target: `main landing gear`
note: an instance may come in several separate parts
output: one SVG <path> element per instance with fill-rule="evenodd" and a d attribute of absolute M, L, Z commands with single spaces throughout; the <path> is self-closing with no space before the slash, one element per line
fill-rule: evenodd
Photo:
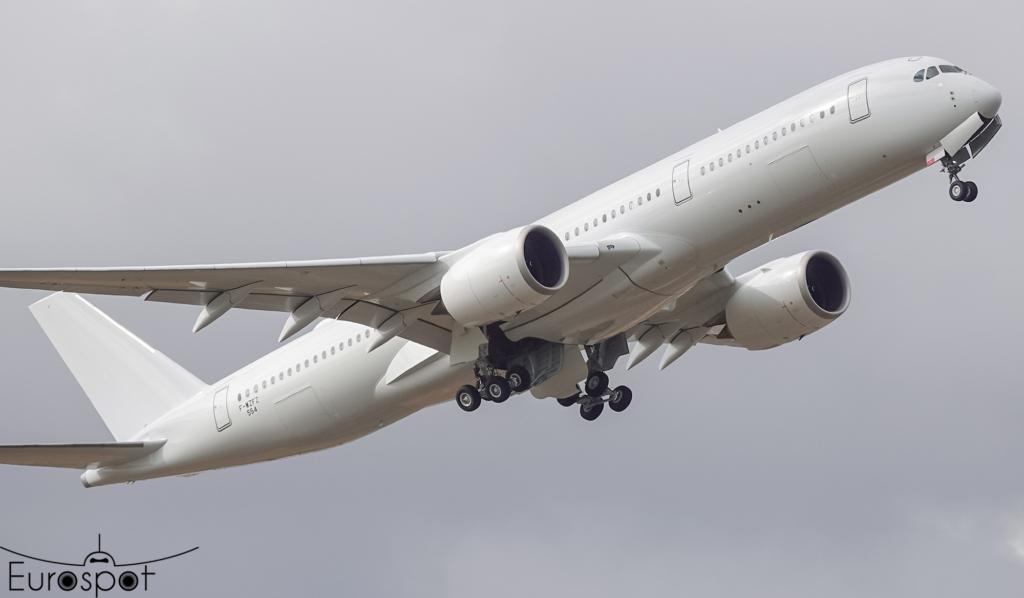
<path fill-rule="evenodd" d="M 478 364 L 477 369 L 477 385 L 464 385 L 456 392 L 456 401 L 461 409 L 468 412 L 476 410 L 480 405 L 482 400 L 486 400 L 496 403 L 502 403 L 509 399 L 513 393 L 519 393 L 524 392 L 530 388 L 531 382 L 529 374 L 526 369 L 520 366 L 512 366 L 503 376 L 492 368 Z"/>
<path fill-rule="evenodd" d="M 974 182 L 966 181 L 960 181 L 958 175 L 964 166 L 948 161 L 945 169 L 948 174 L 950 179 L 949 196 L 955 201 L 972 202 L 977 198 L 978 192 L 978 187 Z"/>
<path fill-rule="evenodd" d="M 557 400 L 559 404 L 566 408 L 579 403 L 581 416 L 588 421 L 596 420 L 601 414 L 606 404 L 613 412 L 622 412 L 630 405 L 632 398 L 632 392 L 627 386 L 619 386 L 613 389 L 608 388 L 609 383 L 607 375 L 603 372 L 597 371 L 590 373 L 585 383 L 585 390 L 575 395 Z"/>

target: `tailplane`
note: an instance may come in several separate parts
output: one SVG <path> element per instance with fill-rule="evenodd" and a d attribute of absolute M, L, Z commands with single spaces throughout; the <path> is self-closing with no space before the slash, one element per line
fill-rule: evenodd
<path fill-rule="evenodd" d="M 77 294 L 57 292 L 30 306 L 30 310 L 81 386 L 115 439 L 120 442 L 126 441 L 145 426 L 204 389 L 207 385 L 161 353 L 151 347 Z"/>
<path fill-rule="evenodd" d="M 124 463 L 141 458 L 154 452 L 164 444 L 166 440 L 156 441 L 104 443 L 13 445 L 0 446 L 0 463 L 5 464 L 78 469 L 97 468 Z"/>

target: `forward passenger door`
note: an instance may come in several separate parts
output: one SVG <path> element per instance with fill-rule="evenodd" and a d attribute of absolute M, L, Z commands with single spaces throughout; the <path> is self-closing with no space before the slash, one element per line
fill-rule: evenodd
<path fill-rule="evenodd" d="M 676 165 L 673 170 L 672 177 L 672 185 L 674 201 L 678 205 L 692 198 L 692 192 L 689 185 L 688 172 L 690 161 L 686 160 Z"/>
<path fill-rule="evenodd" d="M 868 101 L 868 93 L 867 89 L 868 83 L 868 78 L 864 78 L 850 84 L 848 88 L 848 105 L 851 124 L 870 117 L 870 109 Z"/>

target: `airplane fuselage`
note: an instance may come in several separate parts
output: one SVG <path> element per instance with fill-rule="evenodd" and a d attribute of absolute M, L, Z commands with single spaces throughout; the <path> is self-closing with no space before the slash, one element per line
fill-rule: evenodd
<path fill-rule="evenodd" d="M 924 67 L 947 62 L 926 57 L 917 60 L 897 59 L 857 69 L 819 85 L 693 145 L 538 221 L 569 243 L 602 243 L 623 236 L 643 237 L 663 249 L 664 268 L 631 276 L 629 264 L 581 294 L 556 297 L 502 326 L 510 338 L 538 337 L 555 342 L 590 344 L 630 329 L 705 277 L 746 252 L 923 169 L 928 154 L 939 147 L 942 137 L 976 111 L 989 118 L 996 115 L 987 95 L 990 85 L 966 73 L 946 74 L 916 83 L 914 73 Z M 865 111 L 851 115 L 851 83 L 866 81 Z M 685 177 L 690 190 L 680 193 L 678 180 Z M 573 302 L 573 309 L 559 309 Z"/>

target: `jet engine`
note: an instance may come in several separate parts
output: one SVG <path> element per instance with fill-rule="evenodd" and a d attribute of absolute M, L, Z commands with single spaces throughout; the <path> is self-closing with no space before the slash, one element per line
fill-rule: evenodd
<path fill-rule="evenodd" d="M 524 310 L 537 306 L 564 286 L 568 276 L 568 256 L 559 238 L 548 228 L 538 225 L 530 225 L 495 235 L 487 239 L 452 266 L 444 275 L 440 284 L 441 299 L 449 314 L 463 326 L 478 326 L 506 319 Z"/>
<path fill-rule="evenodd" d="M 768 349 L 793 341 L 822 328 L 844 313 L 850 302 L 850 285 L 847 273 L 837 258 L 823 251 L 809 251 L 771 262 L 738 278 L 741 285 L 727 303 L 725 311 L 727 330 L 738 344 L 750 350 Z"/>

